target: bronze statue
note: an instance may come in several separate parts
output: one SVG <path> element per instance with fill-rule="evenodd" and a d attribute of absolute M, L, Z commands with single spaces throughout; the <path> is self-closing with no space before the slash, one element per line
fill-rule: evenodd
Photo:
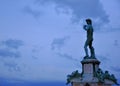
<path fill-rule="evenodd" d="M 89 56 L 87 47 L 89 46 L 90 51 L 91 55 L 90 57 L 93 58 L 95 58 L 95 54 L 94 49 L 92 45 L 93 39 L 93 31 L 92 20 L 90 19 L 86 19 L 87 26 L 86 24 L 85 26 L 84 24 L 83 29 L 87 31 L 87 39 L 84 46 L 86 56 L 83 58 L 88 58 Z"/>

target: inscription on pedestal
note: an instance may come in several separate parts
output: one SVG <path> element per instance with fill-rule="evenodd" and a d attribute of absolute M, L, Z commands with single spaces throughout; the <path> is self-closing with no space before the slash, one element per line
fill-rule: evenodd
<path fill-rule="evenodd" d="M 93 73 L 93 65 L 91 64 L 84 64 L 84 73 Z"/>

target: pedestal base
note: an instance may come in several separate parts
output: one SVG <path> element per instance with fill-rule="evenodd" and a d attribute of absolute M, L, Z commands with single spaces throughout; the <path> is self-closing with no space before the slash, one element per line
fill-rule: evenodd
<path fill-rule="evenodd" d="M 116 79 L 109 75 L 109 77 L 105 75 L 110 73 L 106 72 L 108 73 L 104 72 L 106 73 L 102 72 L 102 71 L 99 67 L 100 61 L 95 58 L 86 58 L 81 61 L 82 67 L 82 73 L 78 73 L 78 71 L 74 72 L 70 75 L 69 74 L 68 81 L 71 82 L 72 86 L 111 86 L 116 83 L 117 83 Z"/>

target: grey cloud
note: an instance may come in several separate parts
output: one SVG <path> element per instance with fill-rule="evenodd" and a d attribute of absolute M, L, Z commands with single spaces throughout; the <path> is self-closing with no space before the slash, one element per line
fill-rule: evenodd
<path fill-rule="evenodd" d="M 16 58 L 20 57 L 20 53 L 16 51 L 14 51 L 7 49 L 0 49 L 0 57 L 4 57 L 2 58 L 8 57 L 12 57 Z"/>
<path fill-rule="evenodd" d="M 110 27 L 112 28 L 102 30 L 101 32 L 103 33 L 110 32 L 115 32 L 120 31 L 120 28 L 114 28 Z M 97 25 L 96 24 L 96 26 L 97 26 Z"/>
<path fill-rule="evenodd" d="M 114 40 L 114 46 L 118 47 L 119 45 L 119 44 L 118 40 Z"/>
<path fill-rule="evenodd" d="M 36 60 L 39 58 L 40 57 L 38 57 L 41 52 L 42 50 L 43 52 L 44 47 L 42 46 L 38 46 L 37 45 L 33 46 L 33 48 L 31 50 L 32 54 L 31 52 L 32 56 L 32 58 Z"/>
<path fill-rule="evenodd" d="M 38 60 L 38 57 L 36 56 L 32 56 L 33 59 Z"/>
<path fill-rule="evenodd" d="M 69 60 L 75 62 L 74 64 L 77 68 L 81 68 L 80 64 L 78 59 L 74 58 L 73 56 L 66 53 L 56 53 L 58 56 Z"/>
<path fill-rule="evenodd" d="M 32 51 L 34 53 L 39 53 L 41 49 L 42 50 L 45 48 L 43 46 L 33 46 Z"/>
<path fill-rule="evenodd" d="M 21 70 L 21 69 L 18 65 L 18 64 L 14 62 L 11 62 L 7 63 L 9 62 L 4 62 L 4 66 L 8 68 L 9 71 L 13 71 L 20 72 Z"/>
<path fill-rule="evenodd" d="M 59 38 L 55 38 L 51 44 L 51 48 L 52 50 L 57 49 L 61 49 L 65 44 L 65 42 L 71 37 L 65 36 L 67 37 Z"/>
<path fill-rule="evenodd" d="M 21 46 L 23 46 L 24 42 L 23 44 L 23 41 L 14 39 L 7 39 L 9 40 L 2 41 L 2 43 L 1 44 L 6 46 L 7 47 L 17 49 Z"/>
<path fill-rule="evenodd" d="M 107 62 L 105 61 L 109 61 L 110 60 L 106 57 L 108 56 L 100 55 L 96 55 L 96 57 L 100 59 L 100 61 Z"/>
<path fill-rule="evenodd" d="M 61 8 L 65 10 L 71 10 L 72 12 L 72 21 L 74 22 L 78 22 L 82 19 L 80 18 L 87 18 L 89 17 L 95 19 L 100 23 L 103 24 L 109 22 L 108 16 L 104 10 L 102 5 L 99 0 L 91 0 L 93 1 L 89 0 L 36 0 L 36 3 L 42 3 L 40 4 L 50 3 L 54 3 L 56 4 L 56 8 L 59 8 L 57 9 Z"/>
<path fill-rule="evenodd" d="M 29 6 L 25 6 L 23 9 L 23 12 L 27 14 L 29 14 L 36 18 L 40 17 L 42 13 L 40 10 L 33 9 Z"/>
<path fill-rule="evenodd" d="M 66 54 L 68 53 L 60 54 L 62 53 L 57 53 L 58 56 L 68 59 L 73 61 L 77 61 L 79 60 L 72 57 L 73 56 Z"/>
<path fill-rule="evenodd" d="M 8 39 L 8 40 L 1 41 L 0 44 L 0 57 L 4 58 L 9 57 L 17 58 L 21 56 L 19 49 L 20 47 L 24 45 L 23 41 L 21 40 L 12 39 Z"/>
<path fill-rule="evenodd" d="M 114 67 L 116 66 L 111 66 L 110 69 L 115 71 L 116 72 L 120 72 L 120 67 L 118 66 Z"/>

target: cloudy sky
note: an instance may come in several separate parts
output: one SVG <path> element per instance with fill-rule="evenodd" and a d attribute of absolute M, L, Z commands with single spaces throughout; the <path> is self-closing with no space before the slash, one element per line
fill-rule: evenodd
<path fill-rule="evenodd" d="M 81 73 L 81 64 L 80 62 L 83 58 L 85 54 L 83 46 L 86 39 L 86 33 L 82 28 L 85 23 L 85 18 L 90 18 L 93 20 L 94 34 L 94 40 L 93 45 L 95 49 L 96 57 L 101 62 L 100 67 L 103 71 L 107 70 L 111 73 L 115 74 L 116 78 L 120 80 L 120 69 L 119 64 L 120 58 L 120 20 L 119 22 L 120 14 L 120 0 L 0 0 L 0 83 L 3 84 L 7 82 L 13 82 L 11 83 L 20 82 L 18 83 L 25 82 L 66 82 L 66 75 L 71 73 L 72 71 L 79 70 Z"/>

